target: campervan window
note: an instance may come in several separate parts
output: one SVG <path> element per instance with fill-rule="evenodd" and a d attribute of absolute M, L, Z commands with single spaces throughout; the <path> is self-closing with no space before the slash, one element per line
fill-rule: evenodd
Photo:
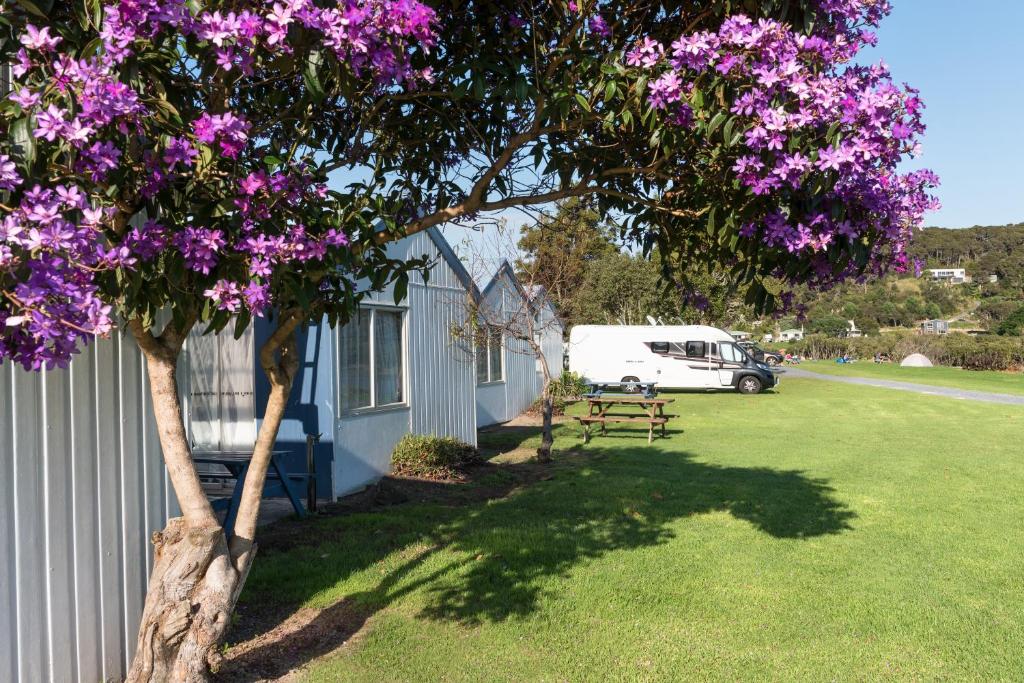
<path fill-rule="evenodd" d="M 651 342 L 651 348 L 652 352 L 657 353 L 669 353 L 669 342 Z"/>
<path fill-rule="evenodd" d="M 706 343 L 703 341 L 687 341 L 685 345 L 686 357 L 698 357 L 702 358 L 707 356 L 706 347 Z"/>
<path fill-rule="evenodd" d="M 722 360 L 726 362 L 731 362 L 738 363 L 743 361 L 743 353 L 733 344 L 725 343 L 720 345 L 720 351 Z"/>

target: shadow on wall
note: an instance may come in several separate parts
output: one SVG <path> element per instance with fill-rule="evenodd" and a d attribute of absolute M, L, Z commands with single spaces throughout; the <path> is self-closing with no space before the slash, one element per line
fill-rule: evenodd
<path fill-rule="evenodd" d="M 321 435 L 320 441 L 313 447 L 317 477 L 317 497 L 333 499 L 332 464 L 334 458 L 333 441 L 333 418 L 331 411 L 333 404 L 331 376 L 333 369 L 328 326 L 319 324 L 309 326 L 308 330 L 297 333 L 297 345 L 301 352 L 301 363 L 294 382 L 275 448 L 288 453 L 282 457 L 287 472 L 307 473 L 307 453 L 306 434 Z M 270 391 L 269 381 L 259 365 L 259 349 L 272 332 L 270 325 L 262 320 L 256 323 L 254 339 L 255 407 L 257 416 L 264 415 Z"/>
<path fill-rule="evenodd" d="M 380 568 L 384 576 L 372 589 L 352 594 L 312 618 L 308 624 L 286 635 L 286 649 L 272 635 L 230 664 L 243 680 L 278 674 L 280 666 L 297 666 L 344 643 L 373 613 L 415 591 L 421 594 L 423 618 L 470 624 L 525 616 L 536 610 L 542 597 L 542 578 L 563 575 L 577 565 L 610 552 L 655 546 L 673 540 L 673 522 L 694 515 L 721 510 L 774 538 L 800 539 L 846 532 L 856 515 L 835 498 L 826 480 L 810 478 L 798 471 L 719 466 L 696 461 L 692 455 L 629 447 L 588 448 L 584 454 L 562 454 L 560 462 L 546 468 L 530 462 L 516 465 L 483 465 L 471 484 L 415 483 L 430 490 L 413 498 L 433 504 L 396 506 L 368 514 L 335 517 L 306 528 L 303 540 L 288 532 L 282 545 L 264 544 L 242 601 L 259 610 L 276 601 L 279 615 L 400 550 L 402 559 Z M 519 442 L 536 437 L 536 428 L 489 429 L 488 435 Z M 304 639 L 317 644 L 307 652 L 293 646 Z M 285 649 L 300 658 L 289 662 L 280 655 Z M 264 615 L 263 624 L 281 624 L 281 619 Z M 474 488 L 482 488 L 485 495 L 472 500 Z M 333 622 L 342 617 L 355 620 L 344 624 Z"/>

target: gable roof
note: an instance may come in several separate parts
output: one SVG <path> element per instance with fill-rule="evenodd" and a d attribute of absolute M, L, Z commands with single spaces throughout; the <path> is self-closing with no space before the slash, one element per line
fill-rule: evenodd
<path fill-rule="evenodd" d="M 531 312 L 535 315 L 539 309 L 546 306 L 551 310 L 559 325 L 564 329 L 565 323 L 555 306 L 547 296 L 546 288 L 541 285 L 532 285 L 529 291 L 523 286 L 508 260 L 504 260 L 489 282 L 482 291 L 482 298 L 485 299 L 498 284 L 503 276 L 507 277 L 520 295 L 526 302 Z"/>
<path fill-rule="evenodd" d="M 508 260 L 504 260 L 483 290 L 482 295 L 486 298 L 492 290 L 500 281 L 503 275 L 507 276 L 520 295 L 528 302 L 532 303 L 532 299 L 520 282 Z"/>
<path fill-rule="evenodd" d="M 427 234 L 459 280 L 471 295 L 475 301 L 479 302 L 482 297 L 481 292 L 463 263 L 443 235 L 440 229 L 435 226 L 426 229 Z"/>

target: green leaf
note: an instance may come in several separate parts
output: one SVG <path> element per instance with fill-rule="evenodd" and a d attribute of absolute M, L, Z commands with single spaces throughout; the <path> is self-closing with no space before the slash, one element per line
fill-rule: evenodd
<path fill-rule="evenodd" d="M 26 116 L 17 120 L 11 125 L 10 132 L 11 139 L 15 149 L 23 161 L 23 164 L 26 169 L 34 163 L 36 156 L 36 146 L 35 139 L 32 134 L 32 120 L 30 116 Z"/>
<path fill-rule="evenodd" d="M 605 88 L 604 98 L 606 102 L 610 102 L 614 99 L 617 89 L 616 83 L 613 81 L 609 81 Z"/>
<path fill-rule="evenodd" d="M 42 10 L 36 3 L 31 0 L 16 0 L 17 4 L 31 14 L 44 19 L 47 19 L 47 11 Z"/>
<path fill-rule="evenodd" d="M 712 137 L 719 127 L 726 119 L 726 113 L 720 112 L 713 117 L 708 125 L 706 133 L 708 138 Z"/>
<path fill-rule="evenodd" d="M 714 235 L 716 231 L 716 224 L 715 222 L 717 210 L 717 206 L 712 206 L 710 210 L 708 215 L 707 226 L 707 231 L 709 235 Z"/>
<path fill-rule="evenodd" d="M 394 302 L 396 305 L 402 302 L 407 296 L 409 281 L 409 277 L 407 273 L 401 272 L 396 279 L 393 292 L 394 298 Z"/>
<path fill-rule="evenodd" d="M 735 124 L 736 119 L 735 115 L 726 122 L 723 131 L 723 139 L 726 145 L 727 146 L 731 146 L 733 128 Z"/>
<path fill-rule="evenodd" d="M 240 312 L 237 315 L 233 334 L 235 341 L 241 338 L 249 324 L 251 320 L 251 316 L 247 309 L 242 308 Z"/>
<path fill-rule="evenodd" d="M 325 99 L 326 94 L 318 75 L 318 71 L 323 62 L 323 58 L 322 53 L 318 50 L 312 50 L 307 59 L 303 71 L 303 79 L 306 86 L 315 102 L 321 102 Z"/>
<path fill-rule="evenodd" d="M 521 76 L 516 78 L 515 85 L 515 93 L 517 101 L 524 101 L 527 99 L 529 87 L 525 78 Z"/>
<path fill-rule="evenodd" d="M 588 113 L 592 111 L 592 108 L 588 100 L 580 93 L 576 93 L 575 98 L 582 108 Z"/>

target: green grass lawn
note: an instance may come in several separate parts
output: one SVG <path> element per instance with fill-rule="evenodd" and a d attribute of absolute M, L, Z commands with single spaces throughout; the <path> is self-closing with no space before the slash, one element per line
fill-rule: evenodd
<path fill-rule="evenodd" d="M 911 368 L 900 367 L 898 363 L 874 364 L 870 358 L 851 364 L 838 364 L 833 361 L 807 361 L 801 364 L 801 368 L 821 373 L 902 381 L 939 386 L 1007 394 L 1024 395 L 1024 374 L 1008 372 L 984 371 L 974 371 L 951 367 Z"/>
<path fill-rule="evenodd" d="M 1019 680 L 1024 677 L 1024 459 L 1019 446 L 1024 420 L 1021 409 L 789 377 L 777 392 L 760 396 L 677 394 L 670 437 L 649 446 L 641 429 L 621 428 L 584 446 L 575 424 L 558 427 L 556 448 L 577 450 L 552 467 L 550 477 L 488 502 L 461 504 L 404 504 L 377 511 L 322 519 L 303 527 L 308 545 L 261 552 L 242 596 L 242 615 L 254 605 L 307 606 L 352 615 L 359 634 L 338 651 L 315 660 L 306 674 L 308 681 L 454 681 Z M 482 434 L 484 444 L 509 449 L 536 444 L 535 430 L 520 428 Z M 521 466 L 510 462 L 484 483 L 497 484 Z M 330 651 L 328 641 L 309 652 L 310 657 Z"/>

